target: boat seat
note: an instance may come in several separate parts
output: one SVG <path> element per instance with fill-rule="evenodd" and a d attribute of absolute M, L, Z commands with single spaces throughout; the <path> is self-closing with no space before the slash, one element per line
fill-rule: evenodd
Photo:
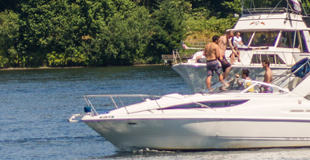
<path fill-rule="evenodd" d="M 293 80 L 288 83 L 288 87 L 289 91 L 292 91 L 302 80 L 303 79 L 299 77 L 295 77 Z"/>
<path fill-rule="evenodd" d="M 196 63 L 196 60 L 194 59 L 189 59 L 188 58 L 187 63 Z"/>

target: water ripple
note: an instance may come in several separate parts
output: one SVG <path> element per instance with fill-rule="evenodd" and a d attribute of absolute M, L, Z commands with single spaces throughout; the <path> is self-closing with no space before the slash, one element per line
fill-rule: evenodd
<path fill-rule="evenodd" d="M 37 142 L 64 142 L 64 141 L 68 142 L 72 142 L 89 141 L 107 141 L 104 138 L 98 135 L 99 136 L 92 136 L 74 137 L 58 137 L 40 138 L 28 138 L 13 140 L 0 140 L 0 143 L 6 144 L 11 143 L 20 143 Z"/>

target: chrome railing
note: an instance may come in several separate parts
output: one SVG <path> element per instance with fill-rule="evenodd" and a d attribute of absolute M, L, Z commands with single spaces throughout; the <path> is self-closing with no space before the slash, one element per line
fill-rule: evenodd
<path fill-rule="evenodd" d="M 269 64 L 272 66 L 286 66 L 290 67 L 291 66 L 297 61 L 294 56 L 295 54 L 299 54 L 302 52 L 298 52 L 278 51 L 273 51 L 261 49 L 262 50 L 240 50 L 241 54 L 242 53 L 246 55 L 242 56 L 243 58 L 239 59 L 242 61 L 238 65 L 246 66 L 249 65 L 251 66 L 260 65 L 263 60 L 262 55 L 265 55 L 267 59 L 271 61 L 271 59 L 273 63 Z M 179 49 L 175 49 L 172 51 L 173 57 L 173 63 L 175 64 L 179 63 L 183 63 L 180 54 Z M 253 60 L 253 56 L 254 54 L 258 54 L 260 55 L 258 61 L 261 63 L 254 63 Z M 196 50 L 203 49 L 201 48 L 190 48 L 188 49 Z M 250 63 L 244 64 L 246 63 L 243 63 L 247 58 Z M 230 60 L 230 54 L 226 54 L 227 59 Z M 274 59 L 272 60 L 270 56 L 270 55 L 274 55 Z M 281 60 L 285 63 L 279 63 L 277 62 L 281 62 Z M 280 60 L 277 59 L 280 58 Z"/>
<path fill-rule="evenodd" d="M 121 107 L 125 107 L 124 108 L 129 115 L 129 112 L 123 102 L 122 98 L 127 97 L 140 97 L 144 102 L 146 99 L 146 97 L 153 98 L 158 105 L 159 109 L 160 107 L 160 106 L 157 102 L 155 98 L 160 98 L 161 96 L 156 95 L 152 95 L 134 94 L 111 94 L 109 95 L 85 95 L 83 96 L 85 101 L 86 101 L 87 105 L 91 107 L 93 115 L 98 115 L 98 113 L 93 105 L 89 99 L 89 98 L 102 97 L 107 97 L 111 99 L 113 103 L 116 108 L 120 108 L 119 107 L 116 102 L 115 99 L 116 97 L 119 100 L 122 105 Z"/>
<path fill-rule="evenodd" d="M 182 58 L 181 58 L 179 50 L 183 48 L 177 48 L 179 49 L 175 49 L 172 51 L 173 57 L 173 63 L 176 64 L 178 63 L 179 60 L 179 63 L 183 63 L 182 60 Z M 204 48 L 198 48 L 190 47 L 187 49 L 192 50 L 200 50 Z"/>
<path fill-rule="evenodd" d="M 286 71 L 277 77 L 272 80 L 272 83 L 278 82 L 275 84 L 280 86 L 283 83 L 288 79 L 291 78 L 295 78 L 294 74 L 300 71 L 303 67 L 307 65 L 310 66 L 310 62 L 308 61 L 306 62 L 305 63 L 301 65 L 292 72 L 291 69 L 291 68 Z"/>
<path fill-rule="evenodd" d="M 122 98 L 128 97 L 126 98 L 140 97 L 144 103 L 147 99 L 148 98 L 153 98 L 149 100 L 153 100 L 156 104 L 158 108 L 155 108 L 162 111 L 163 114 L 164 112 L 163 107 L 158 103 L 158 99 L 163 97 L 168 98 L 183 100 L 187 102 L 188 103 L 194 103 L 203 107 L 213 110 L 216 110 L 204 104 L 194 101 L 189 100 L 182 96 L 179 97 L 166 95 L 164 96 L 152 95 L 134 94 L 112 94 L 108 95 L 85 95 L 83 96 L 88 106 L 90 106 L 92 111 L 92 115 L 98 115 L 98 113 L 93 105 L 90 101 L 89 98 L 94 98 L 103 97 L 110 98 L 112 101 L 116 109 L 117 108 L 123 107 L 126 111 L 128 115 L 129 114 L 133 112 L 129 112 L 126 105 L 124 105 Z M 115 100 L 116 98 L 119 100 L 122 105 L 120 107 L 117 105 Z M 144 110 L 143 109 L 138 112 L 140 112 L 148 110 L 150 110 L 149 108 Z M 135 111 L 134 113 L 136 113 Z"/>
<path fill-rule="evenodd" d="M 251 84 L 251 85 L 244 89 L 239 92 L 240 94 L 247 93 L 250 89 L 255 87 L 256 86 L 264 86 L 273 87 L 271 88 L 279 90 L 280 93 L 288 93 L 289 91 L 281 87 L 276 85 L 263 82 L 259 81 L 252 80 L 248 80 L 239 78 L 231 78 L 229 77 L 225 79 L 224 82 L 219 82 L 211 86 L 212 90 L 207 89 L 201 94 L 212 94 L 217 90 L 221 90 L 219 89 L 225 86 L 225 84 L 229 84 L 229 86 L 230 87 L 224 88 L 229 90 L 228 88 L 232 87 L 233 84 L 238 81 L 243 83 L 244 82 L 250 82 Z"/>

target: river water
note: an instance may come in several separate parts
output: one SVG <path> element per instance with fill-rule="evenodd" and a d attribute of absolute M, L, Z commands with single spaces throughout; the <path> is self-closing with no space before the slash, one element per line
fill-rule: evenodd
<path fill-rule="evenodd" d="M 129 67 L 84 68 L 56 69 L 14 70 L 0 70 L 0 159 L 217 159 L 215 160 L 225 159 L 310 159 L 310 148 L 285 148 L 246 150 L 218 151 L 180 152 L 128 152 L 120 151 L 94 131 L 81 122 L 74 123 L 70 123 L 66 120 L 73 114 L 83 112 L 83 108 L 86 104 L 82 95 L 95 94 L 139 94 L 162 95 L 175 92 L 189 95 L 190 91 L 182 78 L 169 66 L 133 66 Z"/>

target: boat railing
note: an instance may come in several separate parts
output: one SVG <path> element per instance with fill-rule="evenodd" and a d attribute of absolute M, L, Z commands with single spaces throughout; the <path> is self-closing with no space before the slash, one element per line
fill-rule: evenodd
<path fill-rule="evenodd" d="M 160 109 L 160 105 L 157 103 L 156 98 L 160 98 L 161 96 L 156 95 L 152 95 L 136 94 L 109 94 L 107 95 L 83 95 L 84 99 L 89 107 L 91 107 L 93 116 L 94 115 L 98 115 L 98 113 L 93 105 L 89 99 L 90 98 L 106 97 L 111 99 L 115 107 L 115 108 L 119 108 L 119 104 L 118 106 L 115 99 L 118 99 L 119 101 L 122 105 L 121 107 L 124 107 L 127 113 L 129 114 L 129 112 L 123 102 L 122 98 L 129 97 L 133 98 L 134 97 L 139 97 L 144 101 L 148 98 L 152 98 L 157 104 Z"/>
<path fill-rule="evenodd" d="M 162 113 L 164 113 L 164 111 L 163 107 L 159 104 L 158 100 L 161 98 L 165 97 L 166 98 L 177 99 L 186 101 L 188 103 L 194 103 L 203 107 L 213 110 L 216 110 L 204 104 L 194 101 L 190 101 L 182 96 L 167 95 L 163 96 L 155 95 L 133 94 L 110 94 L 108 95 L 85 95 L 83 96 L 86 102 L 88 107 L 91 107 L 91 114 L 94 115 L 98 115 L 98 113 L 95 108 L 93 104 L 91 102 L 89 98 L 95 98 L 104 97 L 109 98 L 111 99 L 113 103 L 115 108 L 117 109 L 121 107 L 122 107 L 126 110 L 127 114 L 141 112 L 154 109 L 161 110 Z M 138 110 L 140 111 L 130 112 L 127 108 L 127 107 L 122 99 L 123 98 L 133 98 L 135 97 L 142 98 L 140 99 L 144 102 L 148 100 L 152 100 L 156 103 L 157 107 L 153 108 L 149 108 Z M 116 101 L 117 103 L 116 98 L 121 105 L 122 106 L 116 104 Z"/>
<path fill-rule="evenodd" d="M 266 8 L 247 8 L 242 10 L 242 13 L 245 14 L 250 14 L 265 13 L 270 13 L 268 14 L 275 13 L 291 13 L 300 14 L 300 13 L 292 9 L 284 7 L 274 7 L 270 8 L 264 7 Z"/>
<path fill-rule="evenodd" d="M 270 66 L 285 66 L 290 67 L 297 61 L 294 56 L 294 54 L 300 54 L 301 52 L 278 51 L 273 51 L 261 49 L 254 50 L 254 49 L 259 47 L 255 47 L 250 50 L 244 49 L 246 50 L 241 50 L 242 57 L 240 58 L 241 62 L 237 65 L 246 66 L 250 65 L 251 66 L 260 65 L 264 59 L 268 59 L 271 63 L 270 62 Z M 179 49 L 175 49 L 172 51 L 173 55 L 173 64 L 182 63 L 182 58 L 180 55 Z M 193 50 L 198 50 L 203 48 L 189 48 Z M 227 56 L 229 61 L 230 58 L 230 54 L 226 54 L 226 58 Z M 250 63 L 244 63 L 244 62 L 247 58 L 249 62 Z M 192 63 L 196 63 L 196 61 L 192 61 Z"/>
<path fill-rule="evenodd" d="M 179 49 L 175 49 L 172 51 L 173 57 L 173 63 L 176 64 L 179 62 L 179 63 L 183 63 L 182 58 L 180 55 L 180 54 L 179 50 L 183 48 L 177 48 Z M 188 49 L 191 50 L 200 50 L 204 48 L 201 48 L 189 47 Z"/>
<path fill-rule="evenodd" d="M 272 88 L 277 90 L 281 93 L 288 93 L 289 91 L 281 87 L 276 85 L 263 82 L 259 81 L 252 80 L 248 80 L 239 78 L 233 78 L 229 77 L 225 79 L 224 82 L 218 82 L 218 83 L 211 86 L 212 89 L 211 90 L 207 89 L 201 94 L 212 94 L 217 90 L 221 91 L 221 88 L 225 86 L 225 84 L 229 84 L 229 87 L 226 88 L 226 90 L 230 88 L 233 88 L 233 84 L 238 81 L 243 83 L 244 82 L 249 82 L 252 84 L 246 88 L 242 90 L 240 90 L 240 94 L 247 93 L 250 89 L 255 87 L 256 86 L 272 87 Z M 224 91 L 222 89 L 222 92 L 226 92 Z M 258 91 L 254 93 L 259 93 Z"/>
<path fill-rule="evenodd" d="M 286 79 L 293 78 L 291 77 L 295 78 L 296 74 L 299 72 L 305 72 L 301 74 L 306 75 L 309 71 L 305 69 L 305 67 L 309 67 L 310 65 L 310 60 L 309 62 L 308 58 L 306 58 L 298 62 L 291 68 L 284 72 L 280 75 L 277 77 L 273 79 L 272 83 L 277 83 L 275 84 L 279 86 L 281 85 L 285 82 L 288 80 Z M 298 65 L 296 64 L 301 63 Z M 296 75 L 299 76 L 300 78 L 300 75 Z M 302 76 L 301 78 L 303 78 Z"/>
<path fill-rule="evenodd" d="M 276 89 L 278 90 L 282 93 L 288 93 L 289 91 L 285 89 L 284 89 L 281 87 L 277 85 L 267 83 L 259 81 L 251 80 L 243 80 L 246 82 L 251 82 L 252 84 L 252 85 L 248 87 L 241 92 L 239 93 L 246 93 L 250 90 L 249 89 L 255 86 L 266 86 L 274 88 L 272 89 Z"/>

